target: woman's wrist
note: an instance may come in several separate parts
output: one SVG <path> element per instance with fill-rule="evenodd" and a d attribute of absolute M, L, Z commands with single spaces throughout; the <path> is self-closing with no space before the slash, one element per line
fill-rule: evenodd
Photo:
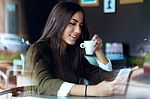
<path fill-rule="evenodd" d="M 100 50 L 95 51 L 95 55 L 96 53 L 97 58 L 105 58 L 105 55 L 102 49 Z"/>
<path fill-rule="evenodd" d="M 95 52 L 96 54 L 97 59 L 101 62 L 101 63 L 106 64 L 109 62 L 104 53 L 103 50 L 99 50 Z"/>
<path fill-rule="evenodd" d="M 82 96 L 96 96 L 96 85 L 87 85 L 89 86 L 81 85 L 74 85 L 71 89 L 68 95 Z"/>
<path fill-rule="evenodd" d="M 96 92 L 95 85 L 89 85 L 87 86 L 87 90 L 86 93 L 87 91 L 87 96 L 96 96 Z"/>

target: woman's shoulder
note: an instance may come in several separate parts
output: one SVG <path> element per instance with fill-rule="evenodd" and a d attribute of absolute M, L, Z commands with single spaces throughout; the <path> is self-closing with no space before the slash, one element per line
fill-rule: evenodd
<path fill-rule="evenodd" d="M 35 43 L 33 43 L 33 45 L 32 43 L 28 49 L 28 53 L 30 51 L 36 50 L 34 49 L 37 49 L 38 45 Z"/>
<path fill-rule="evenodd" d="M 31 44 L 27 51 L 27 53 L 29 53 L 32 52 L 30 53 L 34 52 L 35 53 L 40 50 L 40 45 L 38 43 L 35 43 Z"/>
<path fill-rule="evenodd" d="M 36 50 L 34 49 L 39 50 L 48 48 L 48 44 L 45 42 L 36 42 L 32 44 L 31 44 L 29 48 L 29 49 Z"/>
<path fill-rule="evenodd" d="M 41 53 L 48 53 L 52 52 L 52 51 L 47 42 L 35 42 L 37 43 L 33 43 L 32 46 L 31 44 L 28 50 L 28 52 L 32 52 L 40 54 Z"/>

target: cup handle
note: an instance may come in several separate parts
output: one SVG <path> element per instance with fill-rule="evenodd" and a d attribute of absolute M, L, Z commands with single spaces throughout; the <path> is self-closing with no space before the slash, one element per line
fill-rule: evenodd
<path fill-rule="evenodd" d="M 84 43 L 81 43 L 80 46 L 81 48 L 85 48 L 85 47 Z"/>

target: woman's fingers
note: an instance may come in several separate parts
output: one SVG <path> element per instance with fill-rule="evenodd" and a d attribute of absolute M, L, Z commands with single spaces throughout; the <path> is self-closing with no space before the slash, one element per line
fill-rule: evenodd
<path fill-rule="evenodd" d="M 113 86 L 113 91 L 114 95 L 121 95 L 125 94 L 126 86 L 127 86 L 127 82 L 125 78 L 121 78 L 123 79 L 117 79 L 113 81 L 112 80 Z"/>
<path fill-rule="evenodd" d="M 92 38 L 92 39 L 94 42 L 94 51 L 99 50 L 97 49 L 101 49 L 103 44 L 102 45 L 102 40 L 96 33 Z"/>
<path fill-rule="evenodd" d="M 95 41 L 98 36 L 96 33 L 92 38 L 93 41 Z"/>

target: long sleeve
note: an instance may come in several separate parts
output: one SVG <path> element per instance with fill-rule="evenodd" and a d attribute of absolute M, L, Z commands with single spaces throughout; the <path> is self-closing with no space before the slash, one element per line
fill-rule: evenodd
<path fill-rule="evenodd" d="M 31 72 L 30 73 L 31 80 L 34 80 L 37 87 L 36 87 L 34 91 L 38 94 L 53 95 L 57 95 L 57 93 L 60 88 L 60 86 L 65 82 L 59 79 L 56 79 L 53 75 L 52 71 L 51 66 L 48 65 L 46 61 L 43 60 L 42 55 L 41 56 L 40 60 L 39 58 L 38 60 L 36 55 L 39 54 L 37 50 L 39 50 L 35 47 L 31 46 L 28 51 L 26 55 L 26 60 L 25 62 L 26 70 Z M 33 59 L 37 59 L 38 61 L 34 64 L 35 63 L 31 60 Z M 33 52 L 35 53 L 32 53 Z"/>
<path fill-rule="evenodd" d="M 113 69 L 112 68 L 112 64 L 110 59 L 108 59 L 108 63 L 106 64 L 105 64 L 101 62 L 94 56 L 86 56 L 85 54 L 85 58 L 89 61 L 89 63 L 93 65 L 98 66 L 102 69 L 108 71 L 112 71 Z"/>
<path fill-rule="evenodd" d="M 82 67 L 83 65 L 82 69 L 83 68 L 81 72 L 80 70 L 80 75 L 81 77 L 86 79 L 90 81 L 95 84 L 96 82 L 96 84 L 104 80 L 113 80 L 115 78 L 116 74 L 114 71 L 108 71 L 104 70 L 98 66 L 91 65 L 86 58 L 83 57 L 82 60 Z"/>
<path fill-rule="evenodd" d="M 65 82 L 61 85 L 61 86 L 57 93 L 57 96 L 67 96 L 71 89 L 73 85 L 74 85 L 76 84 Z"/>
<path fill-rule="evenodd" d="M 101 63 L 100 61 L 96 59 L 97 62 L 100 68 L 102 68 L 104 70 L 108 71 L 112 71 L 112 65 L 110 59 L 107 60 L 110 61 L 106 64 Z"/>

